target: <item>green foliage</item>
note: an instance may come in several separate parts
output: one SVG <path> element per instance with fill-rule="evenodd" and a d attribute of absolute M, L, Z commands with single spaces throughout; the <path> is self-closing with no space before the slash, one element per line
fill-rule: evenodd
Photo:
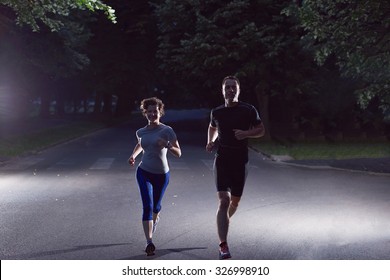
<path fill-rule="evenodd" d="M 162 63 L 161 67 L 165 70 L 177 73 L 183 73 L 184 77 L 194 78 L 204 77 L 213 70 L 222 70 L 226 65 L 229 59 L 233 65 L 238 60 L 242 52 L 242 47 L 245 44 L 240 44 L 241 38 L 236 35 L 241 32 L 245 37 L 245 28 L 252 23 L 240 17 L 247 12 L 249 1 L 237 1 L 226 3 L 223 1 L 210 1 L 205 2 L 188 0 L 186 1 L 171 0 L 157 6 L 156 12 L 159 22 L 159 27 L 161 32 L 159 49 L 157 55 L 161 59 Z"/>
<path fill-rule="evenodd" d="M 13 53 L 8 61 L 10 68 L 17 69 L 22 73 L 20 77 L 36 77 L 36 70 L 45 75 L 49 75 L 52 80 L 71 76 L 82 70 L 88 65 L 90 61 L 85 52 L 85 46 L 87 42 L 92 35 L 87 25 L 91 20 L 90 14 L 86 13 L 87 9 L 92 11 L 103 10 L 111 21 L 115 23 L 115 11 L 109 6 L 98 0 L 32 0 L 28 1 L 12 0 L 0 0 L 0 7 L 3 11 L 5 6 L 11 8 L 16 14 L 16 22 L 19 26 L 28 25 L 34 31 L 40 31 L 32 34 L 23 28 L 16 28 L 10 22 L 13 18 L 9 12 L 0 14 L 0 23 L 7 23 L 2 40 L 4 44 L 0 46 L 7 53 Z M 30 71 L 34 73 L 27 73 Z"/>
<path fill-rule="evenodd" d="M 92 11 L 102 10 L 110 20 L 114 23 L 116 22 L 115 10 L 100 0 L 0 0 L 0 5 L 4 5 L 9 7 L 16 12 L 16 22 L 20 25 L 27 24 L 35 31 L 40 30 L 39 22 L 40 22 L 49 27 L 51 31 L 59 31 L 64 26 L 63 17 L 69 16 L 72 10 L 79 9 L 88 9 Z"/>
<path fill-rule="evenodd" d="M 136 99 L 143 99 L 145 95 L 154 93 L 149 93 L 156 85 L 155 57 L 156 39 L 156 31 L 154 22 L 148 1 L 115 1 L 115 9 L 117 10 L 118 24 L 107 24 L 105 17 L 99 17 L 98 21 L 92 26 L 92 30 L 95 35 L 88 44 L 88 55 L 92 61 L 85 74 L 89 89 L 93 92 L 108 94 L 114 94 L 119 97 L 121 103 L 122 113 L 130 113 Z"/>
<path fill-rule="evenodd" d="M 98 10 L 103 10 L 106 15 L 108 19 L 114 23 L 118 22 L 116 20 L 115 10 L 113 8 L 99 0 L 77 0 L 78 7 L 81 8 L 85 7 L 94 12 Z"/>
<path fill-rule="evenodd" d="M 35 79 L 43 75 L 49 76 L 54 80 L 75 75 L 86 67 L 90 61 L 85 52 L 85 46 L 87 42 L 92 35 L 90 31 L 87 27 L 87 23 L 91 20 L 85 12 L 74 11 L 68 16 L 60 20 L 65 24 L 58 32 L 52 32 L 46 28 L 41 28 L 40 32 L 34 33 L 28 29 L 15 27 L 10 27 L 9 32 L 3 34 L 0 44 L 0 49 L 5 56 L 0 57 L 1 67 L 4 72 L 7 68 L 7 74 L 14 80 L 19 80 L 19 86 L 25 80 L 27 88 L 31 89 Z"/>
<path fill-rule="evenodd" d="M 390 21 L 390 2 L 380 0 L 366 1 L 344 0 L 310 0 L 302 2 L 300 9 L 294 8 L 298 15 L 303 27 L 307 32 L 306 39 L 311 42 L 309 46 L 315 50 L 315 59 L 320 65 L 334 55 L 337 59 L 337 63 L 343 75 L 361 81 L 360 88 L 357 92 L 360 104 L 364 107 L 376 96 L 381 98 L 383 104 L 390 104 L 390 35 L 389 31 Z"/>
<path fill-rule="evenodd" d="M 245 92 L 254 96 L 256 88 L 264 88 L 267 94 L 284 94 L 288 92 L 297 92 L 298 84 L 297 70 L 307 67 L 299 46 L 299 35 L 296 29 L 294 20 L 280 13 L 291 1 L 280 1 L 260 0 L 256 1 L 242 0 L 227 1 L 217 0 L 202 1 L 192 0 L 166 0 L 155 3 L 155 12 L 160 33 L 157 55 L 160 61 L 160 67 L 167 73 L 178 75 L 182 80 L 198 83 L 207 88 L 217 89 L 221 80 L 226 74 L 237 74 L 243 81 L 243 85 L 250 89 Z"/>

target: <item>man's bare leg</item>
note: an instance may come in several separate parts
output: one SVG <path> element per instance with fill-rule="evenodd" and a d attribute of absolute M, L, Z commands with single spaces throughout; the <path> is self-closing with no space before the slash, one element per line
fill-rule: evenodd
<path fill-rule="evenodd" d="M 231 196 L 229 192 L 225 191 L 220 191 L 216 194 L 218 195 L 219 203 L 216 216 L 217 220 L 217 224 L 218 236 L 221 243 L 227 241 L 227 237 L 229 225 L 229 221 L 228 210 L 230 204 Z"/>
<path fill-rule="evenodd" d="M 232 195 L 231 194 L 231 199 L 228 210 L 228 216 L 229 218 L 233 216 L 236 211 L 238 207 L 239 202 L 241 198 L 241 197 L 236 196 Z"/>
<path fill-rule="evenodd" d="M 217 212 L 217 222 L 218 236 L 220 241 L 219 248 L 219 259 L 226 259 L 231 258 L 231 256 L 227 242 L 227 238 L 229 226 L 229 216 L 228 212 L 229 210 L 229 206 L 231 202 L 231 197 L 230 192 L 224 191 L 220 191 L 218 194 L 219 204 Z"/>

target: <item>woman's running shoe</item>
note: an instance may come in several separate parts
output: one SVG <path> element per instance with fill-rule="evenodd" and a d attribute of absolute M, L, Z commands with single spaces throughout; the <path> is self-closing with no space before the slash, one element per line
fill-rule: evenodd
<path fill-rule="evenodd" d="M 146 246 L 145 251 L 148 257 L 149 256 L 155 255 L 154 250 L 155 252 L 155 246 L 152 242 L 148 242 Z"/>

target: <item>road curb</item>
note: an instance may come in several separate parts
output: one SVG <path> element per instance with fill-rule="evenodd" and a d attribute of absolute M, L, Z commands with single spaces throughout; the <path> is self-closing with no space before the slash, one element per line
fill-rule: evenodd
<path fill-rule="evenodd" d="M 349 168 L 337 167 L 329 165 L 319 165 L 306 163 L 290 162 L 288 161 L 294 161 L 294 160 L 291 156 L 285 155 L 273 155 L 267 154 L 252 147 L 250 147 L 250 149 L 257 153 L 274 162 L 278 164 L 282 164 L 291 166 L 307 168 L 311 169 L 324 170 L 332 170 L 347 171 L 357 173 L 368 174 L 373 175 L 390 176 L 390 172 L 378 172 L 370 170 L 364 170 L 353 168 Z"/>

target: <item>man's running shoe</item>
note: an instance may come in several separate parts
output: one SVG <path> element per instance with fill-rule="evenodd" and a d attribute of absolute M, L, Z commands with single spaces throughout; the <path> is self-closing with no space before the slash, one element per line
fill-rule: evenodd
<path fill-rule="evenodd" d="M 153 233 L 157 230 L 156 229 L 157 225 L 160 219 L 160 218 L 161 217 L 157 216 L 156 220 L 153 224 L 152 234 Z"/>
<path fill-rule="evenodd" d="M 149 256 L 155 255 L 154 250 L 155 252 L 155 246 L 152 242 L 148 242 L 146 246 L 145 251 L 148 257 Z"/>
<path fill-rule="evenodd" d="M 230 254 L 227 242 L 223 242 L 218 246 L 220 247 L 219 250 L 219 258 L 220 260 L 227 259 L 231 258 L 231 254 Z"/>

